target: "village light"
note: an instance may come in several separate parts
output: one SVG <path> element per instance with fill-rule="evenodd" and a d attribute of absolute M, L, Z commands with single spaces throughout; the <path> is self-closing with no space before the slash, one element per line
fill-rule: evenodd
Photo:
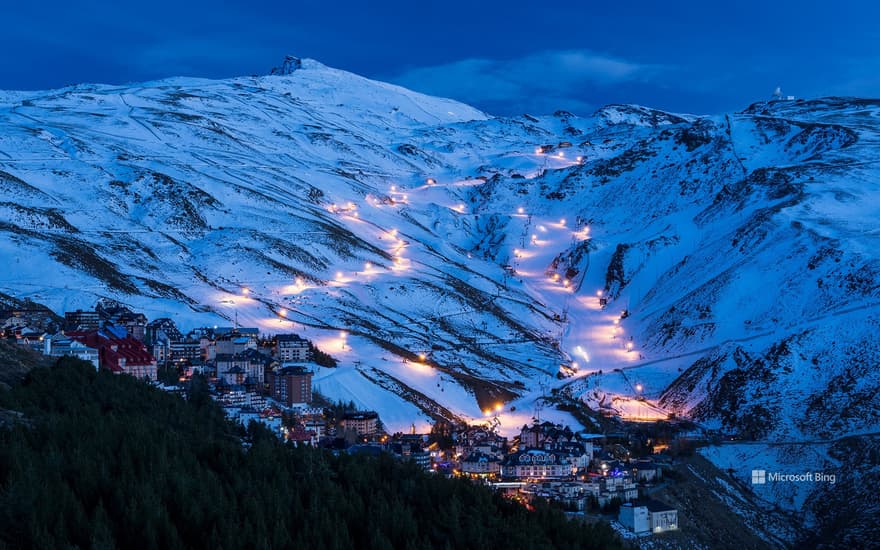
<path fill-rule="evenodd" d="M 391 191 L 394 192 L 395 192 L 397 188 L 396 187 L 395 185 L 392 185 L 390 188 Z"/>
<path fill-rule="evenodd" d="M 642 392 L 643 388 L 644 387 L 640 384 L 637 384 L 635 387 L 636 391 L 638 392 Z"/>
<path fill-rule="evenodd" d="M 543 153 L 544 152 L 543 147 L 536 147 L 535 151 L 536 152 L 534 153 L 539 155 Z"/>
<path fill-rule="evenodd" d="M 613 321 L 614 325 L 619 325 L 620 321 L 620 319 L 619 318 L 615 318 Z"/>
<path fill-rule="evenodd" d="M 602 297 L 603 295 L 603 291 L 600 289 L 599 291 L 598 289 L 596 294 L 598 297 Z"/>
<path fill-rule="evenodd" d="M 281 309 L 278 313 L 280 317 L 286 317 L 287 313 L 287 310 L 285 309 Z"/>
<path fill-rule="evenodd" d="M 338 280 L 343 278 L 343 273 L 340 271 L 339 270 L 336 274 L 336 279 Z"/>
<path fill-rule="evenodd" d="M 566 223 L 566 219 L 564 218 L 562 218 L 559 223 L 564 226 Z"/>
<path fill-rule="evenodd" d="M 557 156 L 560 158 L 564 158 L 564 152 L 560 151 Z"/>
<path fill-rule="evenodd" d="M 246 296 L 247 295 L 251 292 L 250 291 L 248 288 L 242 288 L 242 294 Z"/>
<path fill-rule="evenodd" d="M 432 178 L 428 178 L 425 182 L 429 185 L 434 185 L 436 184 L 436 180 Z"/>
<path fill-rule="evenodd" d="M 368 270 L 372 269 L 372 263 L 370 262 L 366 262 L 364 265 L 365 271 L 370 271 Z"/>
<path fill-rule="evenodd" d="M 633 342 L 627 342 L 626 347 L 628 351 L 630 351 L 632 350 L 634 346 Z"/>
<path fill-rule="evenodd" d="M 426 357 L 426 354 L 424 353 L 419 353 L 418 356 L 420 360 L 421 361 L 425 361 Z"/>
<path fill-rule="evenodd" d="M 517 210 L 518 214 L 522 214 L 524 213 L 524 209 L 523 207 L 519 207 Z"/>
<path fill-rule="evenodd" d="M 496 412 L 498 412 L 502 411 L 503 407 L 503 405 L 502 403 L 498 403 L 495 408 Z"/>

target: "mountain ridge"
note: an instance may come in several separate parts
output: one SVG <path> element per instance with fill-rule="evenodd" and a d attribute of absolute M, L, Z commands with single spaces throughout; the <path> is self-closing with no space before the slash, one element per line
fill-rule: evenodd
<path fill-rule="evenodd" d="M 42 300 L 58 310 L 90 306 L 96 297 L 112 297 L 153 314 L 166 313 L 184 324 L 210 323 L 235 315 L 268 331 L 302 330 L 341 359 L 348 370 L 320 374 L 317 382 L 327 394 L 352 395 L 362 405 L 385 410 L 391 426 L 446 409 L 460 418 L 478 418 L 498 401 L 518 397 L 521 413 L 501 418 L 511 430 L 537 411 L 548 387 L 588 387 L 580 397 L 594 407 L 610 402 L 622 413 L 643 412 L 629 382 L 612 371 L 655 359 L 672 368 L 642 371 L 653 405 L 693 414 L 720 429 L 750 431 L 771 421 L 791 398 L 784 392 L 744 401 L 743 411 L 712 388 L 764 382 L 759 374 L 739 374 L 748 355 L 752 370 L 806 370 L 779 363 L 783 341 L 812 361 L 815 348 L 845 329 L 834 325 L 825 337 L 788 335 L 774 342 L 767 328 L 870 303 L 877 297 L 870 205 L 838 214 L 840 209 L 877 194 L 876 175 L 860 161 L 876 138 L 877 101 L 840 98 L 755 103 L 741 112 L 716 117 L 666 113 L 641 106 L 609 105 L 584 119 L 562 111 L 546 117 L 492 117 L 452 100 L 436 99 L 303 60 L 288 58 L 288 75 L 218 80 L 175 78 L 131 86 L 85 85 L 55 91 L 0 94 L 0 184 L 5 192 L 0 229 L 9 237 L 1 256 L 17 270 L 1 289 Z M 851 367 L 836 367 L 802 398 L 827 417 L 838 407 L 824 390 Z M 674 357 L 732 340 L 749 339 L 745 348 L 707 352 L 703 362 Z M 761 433 L 761 437 L 806 435 L 807 418 Z M 631 315 L 616 324 L 634 339 L 634 351 L 625 350 L 621 332 L 609 334 L 614 316 L 625 310 Z M 762 280 L 786 299 L 754 303 Z M 803 258 L 803 270 L 775 266 L 774 257 Z M 867 328 L 840 340 L 857 347 L 869 337 Z M 870 416 L 850 422 L 852 431 L 870 427 Z M 871 328 L 874 313 L 859 309 L 858 319 Z M 417 397 L 417 407 L 381 386 Z M 593 296 L 601 289 L 608 297 L 605 311 Z M 867 396 L 878 382 L 868 368 Z"/>

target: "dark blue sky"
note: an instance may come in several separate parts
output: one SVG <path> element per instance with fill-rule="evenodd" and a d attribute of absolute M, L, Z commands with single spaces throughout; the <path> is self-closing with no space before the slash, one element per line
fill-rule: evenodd
<path fill-rule="evenodd" d="M 712 113 L 739 109 L 768 96 L 778 84 L 785 93 L 803 97 L 826 95 L 880 96 L 880 7 L 874 1 L 796 2 L 738 0 L 734 2 L 641 0 L 604 2 L 436 1 L 270 1 L 230 2 L 198 0 L 155 0 L 124 6 L 125 2 L 99 0 L 24 2 L 2 0 L 3 28 L 0 40 L 0 89 L 48 89 L 81 82 L 123 83 L 179 75 L 215 78 L 265 73 L 288 53 L 429 93 L 456 98 L 495 114 L 546 113 L 561 108 L 584 114 L 603 104 L 629 102 L 677 111 Z"/>

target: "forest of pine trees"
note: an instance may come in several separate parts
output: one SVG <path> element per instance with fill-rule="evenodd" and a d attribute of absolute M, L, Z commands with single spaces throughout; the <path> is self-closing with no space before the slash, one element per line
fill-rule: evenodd
<path fill-rule="evenodd" d="M 23 382 L 0 392 L 0 411 L 20 411 L 25 415 L 7 414 L 3 418 L 19 418 L 0 424 L 0 548 L 209 548 L 213 550 L 244 548 L 385 548 L 390 549 L 443 548 L 504 549 L 537 548 L 619 548 L 621 543 L 607 525 L 588 526 L 567 519 L 561 512 L 540 502 L 532 513 L 481 486 L 428 474 L 388 456 L 370 458 L 288 446 L 258 424 L 245 431 L 228 422 L 200 383 L 190 388 L 186 401 L 129 377 L 96 372 L 90 364 L 64 358 L 55 367 L 33 369 Z"/>

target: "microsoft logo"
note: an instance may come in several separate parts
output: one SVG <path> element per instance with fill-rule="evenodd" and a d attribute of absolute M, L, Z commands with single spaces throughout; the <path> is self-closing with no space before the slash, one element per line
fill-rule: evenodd
<path fill-rule="evenodd" d="M 766 484 L 766 470 L 752 470 L 751 480 L 752 484 Z"/>

